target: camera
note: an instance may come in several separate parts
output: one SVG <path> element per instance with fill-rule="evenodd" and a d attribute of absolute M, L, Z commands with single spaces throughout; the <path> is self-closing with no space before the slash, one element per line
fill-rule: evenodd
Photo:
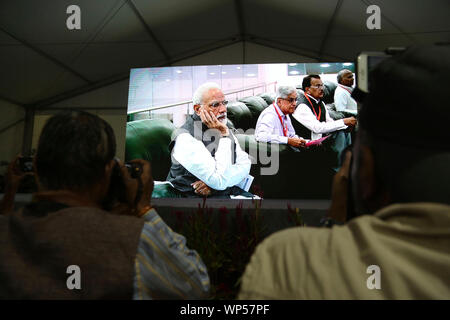
<path fill-rule="evenodd" d="M 122 173 L 118 161 L 117 161 L 112 170 L 110 185 L 108 193 L 103 204 L 104 209 L 108 211 L 112 209 L 117 202 L 122 203 L 127 203 L 126 194 L 126 187 L 124 183 Z M 130 174 L 131 178 L 136 179 L 140 178 L 143 170 L 142 165 L 139 163 L 128 162 L 130 163 L 125 163 L 125 166 Z"/>
<path fill-rule="evenodd" d="M 25 173 L 29 172 L 33 172 L 33 157 L 19 157 L 19 167 L 21 171 Z"/>
<path fill-rule="evenodd" d="M 137 179 L 142 173 L 142 165 L 138 163 L 133 163 L 129 162 L 131 163 L 125 163 L 125 167 L 127 168 L 130 175 L 133 179 Z"/>
<path fill-rule="evenodd" d="M 369 93 L 369 75 L 372 70 L 381 62 L 387 58 L 391 57 L 406 50 L 402 47 L 391 47 L 382 52 L 362 52 L 357 56 L 356 63 L 356 70 L 357 88 L 365 93 Z"/>
<path fill-rule="evenodd" d="M 364 92 L 367 93 L 369 92 L 369 74 L 372 69 L 378 64 L 389 56 L 383 52 L 363 52 L 357 56 L 357 61 L 356 65 L 357 73 L 357 88 Z"/>

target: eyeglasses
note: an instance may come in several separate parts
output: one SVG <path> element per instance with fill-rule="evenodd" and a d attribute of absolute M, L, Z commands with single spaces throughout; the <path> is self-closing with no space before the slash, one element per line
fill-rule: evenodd
<path fill-rule="evenodd" d="M 292 103 L 298 99 L 296 98 L 281 98 L 284 100 L 289 101 L 287 102 Z"/>
<path fill-rule="evenodd" d="M 323 84 L 321 85 L 310 86 L 310 88 L 316 88 L 314 89 L 324 88 L 324 85 Z"/>
<path fill-rule="evenodd" d="M 222 103 L 225 106 L 227 106 L 229 102 L 230 101 L 225 100 L 223 101 L 218 102 L 214 102 L 208 105 L 213 108 L 218 108 Z"/>

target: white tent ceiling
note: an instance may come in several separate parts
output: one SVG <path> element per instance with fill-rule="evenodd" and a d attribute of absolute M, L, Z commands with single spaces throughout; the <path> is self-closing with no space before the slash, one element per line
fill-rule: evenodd
<path fill-rule="evenodd" d="M 19 105 L 37 105 L 42 107 L 127 77 L 130 68 L 173 64 L 182 59 L 238 42 L 262 45 L 321 61 L 333 61 L 352 60 L 360 50 L 382 50 L 389 46 L 402 46 L 450 41 L 450 1 L 446 0 L 378 0 L 317 0 L 313 1 L 297 0 L 216 0 L 149 0 L 2 0 L 0 4 L 0 57 L 1 71 L 0 98 Z M 81 30 L 67 30 L 66 25 L 66 8 L 74 3 L 81 8 Z M 365 10 L 371 3 L 381 7 L 381 30 L 368 30 L 365 25 L 368 15 Z M 246 46 L 238 46 L 239 50 L 245 50 Z"/>

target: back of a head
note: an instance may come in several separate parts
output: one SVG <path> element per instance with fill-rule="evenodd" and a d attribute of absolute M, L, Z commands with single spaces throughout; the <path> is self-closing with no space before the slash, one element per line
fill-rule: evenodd
<path fill-rule="evenodd" d="M 95 115 L 80 111 L 64 111 L 54 116 L 47 121 L 40 136 L 35 162 L 40 187 L 46 190 L 79 190 L 94 185 L 105 174 L 105 165 L 114 157 L 116 150 L 116 144 L 113 130 L 107 122 Z"/>
<path fill-rule="evenodd" d="M 370 74 L 370 92 L 365 99 L 360 112 L 359 122 L 363 140 L 373 149 L 376 165 L 377 177 L 391 195 L 393 202 L 409 202 L 426 201 L 450 203 L 450 195 L 450 131 L 448 127 L 450 120 L 450 104 L 447 90 L 450 86 L 450 47 L 438 46 L 413 47 L 379 64 Z"/>

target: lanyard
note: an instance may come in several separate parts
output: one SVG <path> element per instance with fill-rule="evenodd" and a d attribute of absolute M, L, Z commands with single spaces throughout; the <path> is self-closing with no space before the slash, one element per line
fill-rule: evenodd
<path fill-rule="evenodd" d="M 281 124 L 283 128 L 284 137 L 285 136 L 287 136 L 287 127 L 278 111 L 275 105 L 275 103 L 273 103 L 274 108 L 279 118 Z"/>
<path fill-rule="evenodd" d="M 350 90 L 339 84 L 340 87 L 350 93 L 351 96 L 352 92 Z"/>
<path fill-rule="evenodd" d="M 320 121 L 321 114 L 321 110 L 322 110 L 320 107 L 320 103 L 319 106 L 319 115 L 317 115 L 316 110 L 315 112 L 314 106 L 310 100 L 306 93 L 305 92 L 305 96 L 307 100 L 308 100 L 311 105 L 313 111 L 318 121 Z"/>

